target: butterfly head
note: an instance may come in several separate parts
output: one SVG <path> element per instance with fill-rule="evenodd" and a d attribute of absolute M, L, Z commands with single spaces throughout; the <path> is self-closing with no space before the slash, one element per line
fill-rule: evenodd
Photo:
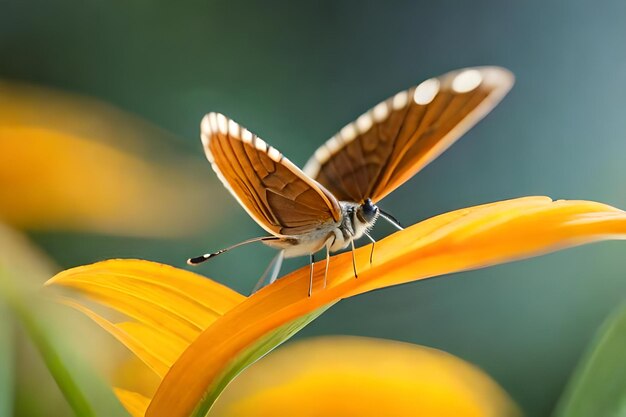
<path fill-rule="evenodd" d="M 371 199 L 368 198 L 360 205 L 357 211 L 358 216 L 364 223 L 371 224 L 375 221 L 379 213 L 379 208 L 373 203 Z"/>

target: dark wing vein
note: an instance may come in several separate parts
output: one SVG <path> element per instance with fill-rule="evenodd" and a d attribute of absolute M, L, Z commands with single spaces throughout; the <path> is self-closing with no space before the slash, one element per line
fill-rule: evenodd
<path fill-rule="evenodd" d="M 428 80 L 381 103 L 347 126 L 323 145 L 308 162 L 304 171 L 315 179 L 340 200 L 363 202 L 367 197 L 377 202 L 411 177 L 439 155 L 488 113 L 504 96 L 513 85 L 513 76 L 508 70 L 497 67 L 477 67 L 454 71 L 433 79 Z"/>
<path fill-rule="evenodd" d="M 290 235 L 306 233 L 321 227 L 326 224 L 339 221 L 341 216 L 339 204 L 333 196 L 315 181 L 309 178 L 276 150 L 232 121 L 214 113 L 206 116 L 202 124 L 202 136 L 206 154 L 213 167 L 229 190 L 260 225 L 271 233 L 279 235 Z"/>

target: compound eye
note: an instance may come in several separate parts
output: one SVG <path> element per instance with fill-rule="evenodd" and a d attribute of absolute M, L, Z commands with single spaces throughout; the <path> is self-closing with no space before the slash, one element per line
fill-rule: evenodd
<path fill-rule="evenodd" d="M 363 215 L 368 222 L 372 220 L 376 215 L 378 211 L 378 207 L 372 203 L 371 199 L 367 199 L 361 206 L 361 211 Z"/>

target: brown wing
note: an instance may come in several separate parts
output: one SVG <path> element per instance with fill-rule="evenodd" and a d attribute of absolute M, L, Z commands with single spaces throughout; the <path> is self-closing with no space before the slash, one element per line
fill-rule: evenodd
<path fill-rule="evenodd" d="M 218 113 L 209 113 L 203 119 L 201 125 L 201 136 L 207 158 L 220 179 L 226 187 L 259 225 L 272 234 L 280 236 L 298 235 L 314 230 L 323 224 L 339 221 L 341 210 L 336 199 L 325 189 L 306 175 L 279 152 L 259 138 L 233 121 Z"/>
<path fill-rule="evenodd" d="M 508 70 L 497 67 L 477 67 L 458 70 L 427 80 L 415 87 L 399 93 L 376 106 L 345 127 L 318 149 L 305 166 L 304 172 L 319 182 L 339 200 L 361 202 L 370 197 L 376 203 L 415 174 L 444 151 L 481 119 L 500 101 L 513 85 L 514 77 Z"/>

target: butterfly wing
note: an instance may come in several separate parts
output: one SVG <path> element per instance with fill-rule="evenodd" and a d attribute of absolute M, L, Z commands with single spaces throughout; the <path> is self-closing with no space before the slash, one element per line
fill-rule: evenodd
<path fill-rule="evenodd" d="M 338 199 L 344 201 L 363 202 L 367 197 L 377 202 L 414 175 L 444 151 L 480 120 L 500 101 L 513 85 L 514 77 L 508 70 L 498 67 L 476 67 L 458 70 L 425 81 L 382 102 L 345 127 L 318 149 L 305 166 L 304 172 L 320 183 Z"/>
<path fill-rule="evenodd" d="M 325 224 L 338 221 L 342 214 L 336 198 L 287 159 L 282 154 L 246 129 L 242 128 L 235 122 L 218 113 L 209 113 L 203 119 L 201 125 L 201 137 L 206 155 L 214 170 L 222 182 L 256 222 L 268 232 L 278 236 L 290 236 L 302 234 L 312 231 Z"/>

